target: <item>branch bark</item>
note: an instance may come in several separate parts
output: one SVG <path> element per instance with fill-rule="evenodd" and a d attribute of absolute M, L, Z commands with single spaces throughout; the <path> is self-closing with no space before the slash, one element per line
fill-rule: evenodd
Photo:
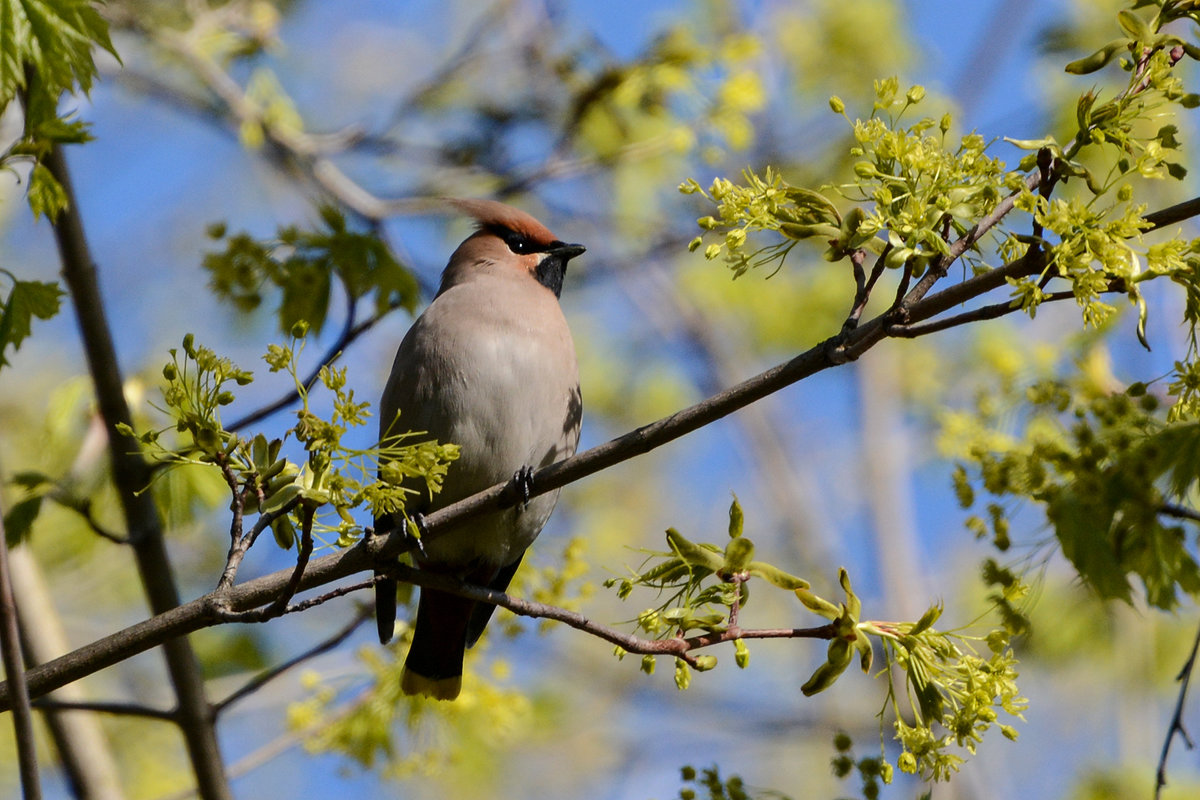
<path fill-rule="evenodd" d="M 87 683 L 81 681 L 58 690 L 35 705 L 52 738 L 60 767 L 75 800 L 126 800 L 115 758 L 108 738 L 96 715 L 65 712 L 45 708 L 41 702 L 83 703 L 89 700 Z M 70 648 L 55 602 L 55 597 L 47 585 L 39 565 L 27 546 L 10 549 L 9 560 L 14 592 L 21 602 L 18 608 L 22 645 L 27 665 L 36 665 L 66 653 Z"/>
<path fill-rule="evenodd" d="M 13 707 L 13 724 L 22 794 L 24 800 L 39 800 L 41 796 L 30 696 L 25 682 L 25 668 L 21 652 L 18 616 L 9 568 L 9 551 L 2 518 L 0 515 L 0 651 L 8 683 L 13 686 L 15 703 Z"/>

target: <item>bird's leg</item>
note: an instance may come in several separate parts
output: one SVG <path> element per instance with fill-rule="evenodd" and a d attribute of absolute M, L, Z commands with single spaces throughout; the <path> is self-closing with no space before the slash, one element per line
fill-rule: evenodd
<path fill-rule="evenodd" d="M 527 506 L 530 499 L 533 485 L 533 466 L 526 465 L 517 470 L 514 474 L 512 480 L 519 499 L 517 504 L 523 509 Z"/>

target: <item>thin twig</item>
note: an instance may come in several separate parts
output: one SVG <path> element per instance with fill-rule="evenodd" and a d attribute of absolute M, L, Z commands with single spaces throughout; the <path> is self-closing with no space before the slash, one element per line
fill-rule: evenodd
<path fill-rule="evenodd" d="M 887 330 L 889 336 L 900 338 L 915 338 L 970 323 L 998 318 L 1022 310 L 1019 304 L 1014 305 L 1013 301 L 1006 301 L 985 306 L 953 316 L 922 324 L 912 325 L 891 325 Z M 1074 291 L 1066 290 L 1045 295 L 1040 303 L 1048 303 L 1075 298 Z"/>
<path fill-rule="evenodd" d="M 1166 774 L 1166 766 L 1172 741 L 1177 734 L 1183 739 L 1188 749 L 1194 749 L 1194 744 L 1183 725 L 1182 716 L 1191 677 L 1197 662 L 1197 656 L 1200 651 L 1200 629 L 1198 629 L 1188 657 L 1176 679 L 1180 683 L 1180 687 L 1170 725 L 1163 746 L 1156 773 L 1155 800 L 1159 800 L 1163 788 L 1167 785 Z"/>
<path fill-rule="evenodd" d="M 96 712 L 119 716 L 130 716 L 179 723 L 179 715 L 177 710 L 162 710 L 135 703 L 104 701 L 63 701 L 50 698 L 39 698 L 32 704 L 38 709 L 44 711 L 75 711 Z"/>
<path fill-rule="evenodd" d="M 279 595 L 263 608 L 244 611 L 221 610 L 226 622 L 260 622 L 280 616 L 287 612 L 289 603 L 299 588 L 313 549 L 312 527 L 316 509 L 305 505 L 301 510 L 302 519 L 301 534 L 296 563 L 288 582 Z M 264 526 L 261 521 L 255 528 L 261 530 Z"/>
<path fill-rule="evenodd" d="M 337 338 L 329 347 L 309 374 L 301 383 L 305 391 L 309 391 L 316 385 L 322 371 L 333 364 L 349 344 L 387 313 L 399 306 L 399 302 L 393 302 L 386 311 L 375 315 L 366 327 L 356 327 L 357 300 L 348 296 L 346 318 L 341 332 Z M 286 408 L 299 399 L 300 388 L 293 388 L 275 401 L 238 419 L 225 427 L 228 431 L 236 431 L 249 427 Z"/>
<path fill-rule="evenodd" d="M 92 503 L 90 499 L 77 497 L 61 486 L 56 486 L 53 490 L 47 493 L 46 497 L 66 509 L 73 511 L 80 516 L 93 533 L 116 544 L 127 545 L 131 542 L 127 536 L 113 532 L 104 527 L 95 517 L 92 510 Z"/>
<path fill-rule="evenodd" d="M 285 516 L 298 506 L 301 498 L 296 497 L 279 507 L 268 512 L 262 512 L 249 534 L 241 535 L 239 530 L 237 537 L 232 543 L 223 572 L 216 589 L 217 593 L 226 592 L 232 586 L 238 570 L 248 551 L 255 543 L 263 531 L 270 527 L 279 519 Z"/>
<path fill-rule="evenodd" d="M 232 585 L 238 569 L 247 549 L 243 532 L 243 517 L 249 485 L 239 491 L 239 481 L 229 463 L 228 457 L 223 453 L 218 453 L 215 461 L 232 495 L 232 503 L 230 529 L 230 545 L 227 555 L 226 564 L 217 585 L 217 590 L 223 590 Z"/>
<path fill-rule="evenodd" d="M 1169 503 L 1163 503 L 1158 507 L 1157 512 L 1164 515 L 1178 519 L 1182 519 L 1196 522 L 1200 522 L 1200 511 L 1175 504 Z"/>
<path fill-rule="evenodd" d="M 223 699 L 213 704 L 213 713 L 218 715 L 225 711 L 228 707 L 252 694 L 293 668 L 337 647 L 343 642 L 371 616 L 372 610 L 368 605 L 360 608 L 350 622 L 332 636 L 292 658 L 276 666 L 262 672 Z"/>
<path fill-rule="evenodd" d="M 866 254 L 863 249 L 856 249 L 850 255 L 855 285 L 855 295 L 850 312 L 843 324 L 843 331 L 856 328 L 870 296 L 870 290 L 863 264 Z M 873 279 L 877 277 L 875 273 L 880 267 L 882 260 L 877 260 L 872 276 Z"/>
<path fill-rule="evenodd" d="M 630 653 L 645 655 L 671 655 L 681 658 L 695 667 L 692 651 L 739 639 L 794 638 L 832 639 L 837 633 L 836 626 L 829 624 L 806 628 L 744 629 L 732 624 L 722 630 L 689 637 L 678 636 L 661 640 L 644 639 L 595 622 L 577 612 L 511 596 L 495 590 L 465 583 L 446 575 L 424 572 L 405 565 L 387 568 L 388 573 L 400 580 L 505 608 L 518 615 L 558 621 L 618 646 Z"/>

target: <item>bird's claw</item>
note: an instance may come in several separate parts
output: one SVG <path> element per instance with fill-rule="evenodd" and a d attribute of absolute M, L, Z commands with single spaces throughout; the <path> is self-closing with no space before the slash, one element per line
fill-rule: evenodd
<path fill-rule="evenodd" d="M 421 512 L 414 512 L 407 518 L 412 527 L 407 530 L 409 538 L 413 540 L 419 553 L 423 556 L 427 556 L 424 543 L 426 537 L 428 532 L 424 516 Z"/>
<path fill-rule="evenodd" d="M 533 482 L 533 475 L 534 469 L 530 466 L 526 465 L 517 470 L 513 476 L 512 481 L 518 496 L 518 505 L 523 509 L 527 506 L 531 497 Z"/>

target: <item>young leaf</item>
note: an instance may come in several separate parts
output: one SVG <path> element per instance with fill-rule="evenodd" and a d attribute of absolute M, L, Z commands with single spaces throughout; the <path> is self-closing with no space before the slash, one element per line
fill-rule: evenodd
<path fill-rule="evenodd" d="M 5 534 L 8 546 L 12 547 L 28 539 L 32 525 L 40 511 L 43 498 L 40 494 L 24 499 L 16 503 L 4 514 L 3 521 Z"/>
<path fill-rule="evenodd" d="M 52 318 L 59 310 L 63 293 L 57 283 L 15 280 L 4 307 L 0 311 L 0 368 L 7 364 L 4 353 L 10 345 L 14 351 L 20 348 L 20 344 L 31 334 L 31 323 L 34 318 L 46 320 Z"/>

